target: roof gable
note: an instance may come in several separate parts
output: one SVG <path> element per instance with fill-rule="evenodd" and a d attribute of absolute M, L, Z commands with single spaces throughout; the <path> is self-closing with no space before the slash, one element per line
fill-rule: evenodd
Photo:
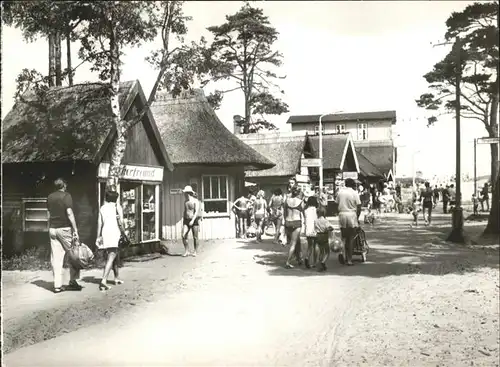
<path fill-rule="evenodd" d="M 300 161 L 305 151 L 307 154 L 306 139 L 304 136 L 300 141 L 296 139 L 288 141 L 272 141 L 246 140 L 250 146 L 264 156 L 277 163 L 274 167 L 265 170 L 252 172 L 246 172 L 246 177 L 267 177 L 276 176 L 281 177 L 294 175 L 300 172 Z"/>
<path fill-rule="evenodd" d="M 360 152 L 386 176 L 393 167 L 393 161 L 394 149 L 392 145 L 386 145 L 380 146 L 370 145 L 368 146 L 358 145 L 355 143 L 356 148 L 358 152 Z"/>
<path fill-rule="evenodd" d="M 353 154 L 356 167 L 359 172 L 359 167 L 354 146 L 352 140 L 348 134 L 322 134 L 323 144 L 323 169 L 331 169 L 342 170 L 344 165 L 348 149 L 352 149 Z M 310 138 L 313 150 L 316 156 L 319 156 L 319 136 L 310 136 Z"/>
<path fill-rule="evenodd" d="M 2 163 L 57 161 L 79 160 L 88 161 L 98 161 L 112 140 L 112 136 L 115 132 L 109 100 L 109 91 L 103 83 L 86 83 L 67 87 L 56 87 L 38 94 L 32 91 L 25 93 L 8 114 L 2 124 L 3 150 Z M 128 81 L 120 84 L 119 97 L 122 118 L 124 118 L 138 94 L 141 101 L 145 102 L 145 98 L 138 81 Z M 154 126 L 154 121 L 149 113 L 149 124 Z M 163 147 L 164 157 L 168 163 L 166 153 Z"/>
<path fill-rule="evenodd" d="M 175 98 L 168 94 L 164 93 L 158 96 L 151 109 L 157 123 L 158 128 L 168 154 L 174 165 L 181 164 L 242 165 L 251 170 L 274 167 L 274 163 L 254 150 L 239 139 L 224 126 L 208 103 L 202 90 L 189 90 L 182 93 L 179 97 Z"/>

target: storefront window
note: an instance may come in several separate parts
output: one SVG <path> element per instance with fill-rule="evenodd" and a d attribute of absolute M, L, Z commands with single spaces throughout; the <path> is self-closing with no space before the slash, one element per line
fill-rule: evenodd
<path fill-rule="evenodd" d="M 205 215 L 224 214 L 228 214 L 228 180 L 226 175 L 211 175 L 202 177 L 202 198 Z"/>
<path fill-rule="evenodd" d="M 142 215 L 142 240 L 144 241 L 153 240 L 158 238 L 156 231 L 156 220 L 157 204 L 156 185 L 143 185 Z"/>
<path fill-rule="evenodd" d="M 120 201 L 123 209 L 124 223 L 124 228 L 125 232 L 130 239 L 132 243 L 138 243 L 139 241 L 138 231 L 139 227 L 139 209 L 138 205 L 139 201 L 138 199 L 140 185 L 135 183 L 129 183 L 123 182 L 120 184 L 121 190 L 121 199 Z"/>

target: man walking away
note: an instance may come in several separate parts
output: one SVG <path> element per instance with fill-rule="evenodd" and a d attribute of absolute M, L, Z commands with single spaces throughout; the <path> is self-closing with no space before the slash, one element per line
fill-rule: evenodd
<path fill-rule="evenodd" d="M 425 224 L 428 225 L 431 223 L 431 218 L 433 206 L 433 191 L 430 187 L 430 186 L 429 182 L 425 182 L 425 188 L 421 191 L 419 200 L 422 202 L 423 214 Z"/>
<path fill-rule="evenodd" d="M 356 228 L 359 227 L 358 219 L 361 212 L 361 203 L 359 195 L 355 189 L 355 181 L 349 178 L 345 180 L 345 187 L 340 190 L 335 201 L 338 205 L 339 213 L 339 223 L 341 230 L 341 234 L 344 241 L 346 251 L 346 261 L 347 265 L 353 265 L 352 261 L 353 251 L 353 242 L 356 232 Z"/>
<path fill-rule="evenodd" d="M 72 208 L 73 204 L 71 195 L 66 191 L 67 187 L 67 183 L 61 178 L 57 178 L 54 183 L 56 190 L 48 196 L 47 202 L 47 206 L 49 214 L 49 233 L 51 249 L 51 261 L 54 279 L 54 293 L 59 293 L 63 290 L 62 281 L 63 283 L 63 265 L 66 252 L 72 247 L 73 241 L 79 239 L 74 213 Z M 70 278 L 69 285 L 63 289 L 67 290 L 72 290 L 79 291 L 83 288 L 75 281 L 80 277 L 80 271 L 69 264 L 70 270 Z"/>
<path fill-rule="evenodd" d="M 443 214 L 447 214 L 448 210 L 448 205 L 450 198 L 449 186 L 447 184 L 446 186 L 442 191 L 443 210 Z"/>

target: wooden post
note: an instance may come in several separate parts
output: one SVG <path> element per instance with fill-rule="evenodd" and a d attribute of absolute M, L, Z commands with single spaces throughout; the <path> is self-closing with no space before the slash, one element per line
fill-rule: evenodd
<path fill-rule="evenodd" d="M 463 209 L 461 205 L 461 158 L 460 115 L 461 108 L 460 101 L 460 97 L 461 93 L 460 89 L 461 75 L 461 46 L 460 39 L 458 36 L 455 43 L 456 71 L 456 106 L 455 110 L 456 116 L 456 175 L 455 179 L 456 183 L 456 202 L 452 212 L 452 231 L 448 237 L 448 241 L 459 243 L 464 243 L 465 241 L 463 230 Z"/>

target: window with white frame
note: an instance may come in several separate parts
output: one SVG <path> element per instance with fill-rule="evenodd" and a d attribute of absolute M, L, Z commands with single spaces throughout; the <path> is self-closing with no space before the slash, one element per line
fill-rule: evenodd
<path fill-rule="evenodd" d="M 356 140 L 367 140 L 368 138 L 368 125 L 365 123 L 359 123 L 358 126 L 357 130 L 358 134 L 358 139 Z"/>
<path fill-rule="evenodd" d="M 317 134 L 319 134 L 319 125 L 315 125 L 314 129 L 314 133 Z M 324 135 L 325 131 L 325 127 L 326 126 L 322 125 L 322 132 Z"/>
<path fill-rule="evenodd" d="M 202 199 L 204 216 L 205 215 L 229 214 L 228 195 L 228 175 L 202 175 Z"/>
<path fill-rule="evenodd" d="M 335 126 L 335 130 L 337 134 L 345 133 L 346 131 L 346 129 L 345 124 L 338 124 Z"/>

